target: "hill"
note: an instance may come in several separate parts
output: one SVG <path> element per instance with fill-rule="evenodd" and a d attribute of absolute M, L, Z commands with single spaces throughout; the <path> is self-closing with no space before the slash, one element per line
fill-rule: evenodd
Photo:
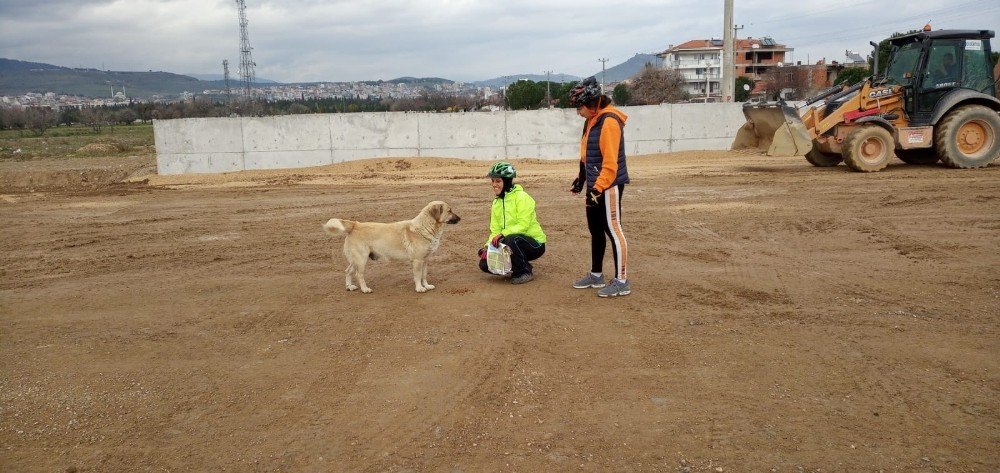
<path fill-rule="evenodd" d="M 224 83 L 224 74 L 207 74 L 187 73 L 183 73 L 183 75 L 195 78 L 202 81 Z M 277 81 L 259 77 L 255 77 L 254 80 L 255 84 L 278 84 Z M 239 81 L 238 71 L 235 75 L 230 75 L 231 84 L 234 84 Z"/>
<path fill-rule="evenodd" d="M 486 87 L 501 88 L 517 80 L 530 80 L 534 82 L 543 82 L 547 80 L 546 75 L 542 74 L 514 74 L 507 76 L 494 78 L 481 81 L 472 82 L 473 85 L 479 87 Z M 547 79 L 555 83 L 579 81 L 581 78 L 573 75 L 558 73 L 560 74 L 550 74 Z"/>
<path fill-rule="evenodd" d="M 662 59 L 652 54 L 637 53 L 631 58 L 624 62 L 606 69 L 605 74 L 605 81 L 609 83 L 621 82 L 634 76 L 642 70 L 647 63 L 658 66 L 662 64 Z M 489 86 L 495 88 L 501 88 L 516 80 L 530 80 L 536 82 L 543 82 L 547 77 L 543 74 L 515 74 L 512 75 L 474 82 L 471 84 L 481 87 Z M 582 77 L 561 73 L 559 74 L 551 74 L 547 80 L 562 83 L 582 80 Z M 599 80 L 601 79 L 601 71 L 599 70 L 592 74 Z"/>
<path fill-rule="evenodd" d="M 662 65 L 662 59 L 652 54 L 638 53 L 628 60 L 605 70 L 605 82 L 610 83 L 619 82 L 631 78 L 640 72 L 644 68 L 647 63 L 656 66 Z M 601 71 L 599 70 L 593 74 L 600 82 L 601 76 Z"/>
<path fill-rule="evenodd" d="M 184 92 L 198 93 L 208 88 L 218 87 L 216 82 L 201 81 L 195 78 L 183 75 L 159 71 L 140 72 L 104 71 L 95 69 L 69 68 L 54 65 L 0 58 L 0 95 L 20 95 L 30 92 L 44 93 L 48 92 L 89 97 L 109 97 L 113 92 L 120 92 L 124 88 L 125 94 L 130 97 L 149 98 L 158 95 L 168 97 L 177 96 Z"/>

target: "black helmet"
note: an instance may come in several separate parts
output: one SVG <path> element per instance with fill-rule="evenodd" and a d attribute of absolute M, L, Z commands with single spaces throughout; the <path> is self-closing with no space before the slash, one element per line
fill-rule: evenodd
<path fill-rule="evenodd" d="M 594 76 L 590 76 L 574 87 L 570 90 L 568 98 L 570 105 L 577 107 L 590 104 L 603 95 L 601 89 Z"/>

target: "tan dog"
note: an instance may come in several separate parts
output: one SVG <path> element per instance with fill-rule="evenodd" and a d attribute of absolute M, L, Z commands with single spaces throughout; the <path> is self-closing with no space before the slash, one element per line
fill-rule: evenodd
<path fill-rule="evenodd" d="M 411 260 L 413 275 L 416 291 L 422 293 L 435 287 L 427 282 L 427 267 L 426 258 L 439 247 L 444 230 L 444 224 L 457 224 L 461 218 L 453 213 L 449 205 L 441 201 L 434 201 L 425 206 L 417 216 L 410 220 L 391 223 L 359 222 L 332 218 L 323 226 L 326 231 L 334 235 L 347 235 L 344 244 L 343 252 L 348 264 L 346 271 L 346 287 L 350 292 L 359 288 L 354 283 L 355 277 L 363 293 L 372 293 L 364 278 L 365 267 L 368 259 L 375 260 L 382 258 L 394 260 Z"/>

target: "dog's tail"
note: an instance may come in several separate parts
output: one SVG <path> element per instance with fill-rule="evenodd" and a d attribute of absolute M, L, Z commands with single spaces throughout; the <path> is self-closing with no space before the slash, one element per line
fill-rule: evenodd
<path fill-rule="evenodd" d="M 329 220 L 323 226 L 324 230 L 333 235 L 337 236 L 351 233 L 353 230 L 356 222 L 348 220 L 343 220 L 334 218 Z"/>

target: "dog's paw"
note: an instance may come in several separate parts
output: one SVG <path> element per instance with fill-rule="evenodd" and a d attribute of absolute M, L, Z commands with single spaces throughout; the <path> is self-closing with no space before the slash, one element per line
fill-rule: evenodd
<path fill-rule="evenodd" d="M 435 286 L 430 284 L 425 284 L 424 287 L 426 290 L 430 290 L 435 289 Z"/>
<path fill-rule="evenodd" d="M 354 291 L 358 289 L 358 286 L 352 284 L 347 286 L 346 287 L 348 291 Z"/>
<path fill-rule="evenodd" d="M 421 293 L 423 293 L 427 291 L 427 288 L 423 287 L 416 287 L 416 292 Z"/>
<path fill-rule="evenodd" d="M 373 292 L 371 288 L 366 287 L 362 287 L 361 290 L 362 292 L 368 294 L 366 293 L 371 293 Z"/>

